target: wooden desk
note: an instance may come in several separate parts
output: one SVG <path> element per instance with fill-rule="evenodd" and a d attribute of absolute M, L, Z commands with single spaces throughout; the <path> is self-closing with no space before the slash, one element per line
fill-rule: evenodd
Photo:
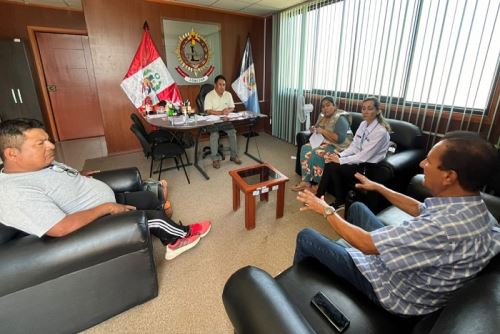
<path fill-rule="evenodd" d="M 207 174 L 199 165 L 199 156 L 198 152 L 199 148 L 199 140 L 200 136 L 206 127 L 210 125 L 226 122 L 228 121 L 233 122 L 243 121 L 248 122 L 249 129 L 249 133 L 252 133 L 255 126 L 259 118 L 264 118 L 268 115 L 258 114 L 250 112 L 246 112 L 242 117 L 226 119 L 220 116 L 218 120 L 211 121 L 203 120 L 196 120 L 195 116 L 189 118 L 188 122 L 179 124 L 174 120 L 181 120 L 180 116 L 176 116 L 175 118 L 156 115 L 152 117 L 146 117 L 146 122 L 154 126 L 172 131 L 188 131 L 196 129 L 197 133 L 195 137 L 194 162 L 193 165 L 208 181 L 209 177 Z M 248 151 L 250 137 L 248 135 L 246 145 L 245 154 L 257 162 L 262 163 L 262 161 L 251 154 Z"/>
<path fill-rule="evenodd" d="M 259 196 L 261 201 L 268 201 L 269 192 L 277 189 L 276 218 L 280 218 L 283 216 L 284 206 L 285 183 L 290 179 L 269 164 L 265 163 L 262 164 L 246 167 L 230 171 L 229 173 L 232 178 L 233 204 L 233 211 L 239 210 L 240 204 L 240 189 L 245 195 L 245 226 L 247 230 L 255 228 L 255 212 L 256 208 L 255 197 Z"/>

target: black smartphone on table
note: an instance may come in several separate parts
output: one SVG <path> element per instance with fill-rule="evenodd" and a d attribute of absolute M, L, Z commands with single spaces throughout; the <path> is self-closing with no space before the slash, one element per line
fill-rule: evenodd
<path fill-rule="evenodd" d="M 318 292 L 312 299 L 311 302 L 332 325 L 341 333 L 350 325 L 350 321 L 340 310 L 335 304 L 322 293 Z"/>

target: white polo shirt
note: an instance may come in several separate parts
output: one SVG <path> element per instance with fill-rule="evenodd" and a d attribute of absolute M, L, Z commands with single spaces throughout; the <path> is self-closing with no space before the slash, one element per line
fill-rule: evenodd
<path fill-rule="evenodd" d="M 234 108 L 234 102 L 231 93 L 224 91 L 223 95 L 220 97 L 214 89 L 208 93 L 205 97 L 204 103 L 204 107 L 205 111 L 210 110 L 220 111 L 226 108 Z"/>

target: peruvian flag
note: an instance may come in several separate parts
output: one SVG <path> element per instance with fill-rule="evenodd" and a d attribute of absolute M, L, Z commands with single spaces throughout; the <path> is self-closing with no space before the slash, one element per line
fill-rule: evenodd
<path fill-rule="evenodd" d="M 128 71 L 120 85 L 135 107 L 139 108 L 145 104 L 145 100 L 149 97 L 152 105 L 156 104 L 161 100 L 171 101 L 173 103 L 179 104 L 183 101 L 177 86 L 160 56 L 151 38 L 147 23 L 144 23 L 144 33 L 141 42 Z"/>

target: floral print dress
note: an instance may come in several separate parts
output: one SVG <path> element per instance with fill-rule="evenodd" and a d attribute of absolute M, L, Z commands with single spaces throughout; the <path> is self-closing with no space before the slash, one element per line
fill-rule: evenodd
<path fill-rule="evenodd" d="M 329 141 L 325 139 L 319 146 L 313 149 L 309 143 L 302 146 L 300 156 L 302 174 L 302 181 L 312 183 L 318 184 L 322 176 L 325 162 L 324 156 L 328 153 L 340 152 L 347 148 L 351 142 L 353 137 L 350 127 L 351 119 L 349 114 L 339 110 L 331 116 L 329 120 L 321 116 L 316 123 L 316 126 L 336 133 L 342 142 L 338 143 Z M 337 127 L 338 122 L 341 117 L 347 121 L 348 125 L 346 130 L 346 125 Z M 343 128 L 340 130 L 344 133 L 338 133 L 339 129 L 337 128 Z"/>

